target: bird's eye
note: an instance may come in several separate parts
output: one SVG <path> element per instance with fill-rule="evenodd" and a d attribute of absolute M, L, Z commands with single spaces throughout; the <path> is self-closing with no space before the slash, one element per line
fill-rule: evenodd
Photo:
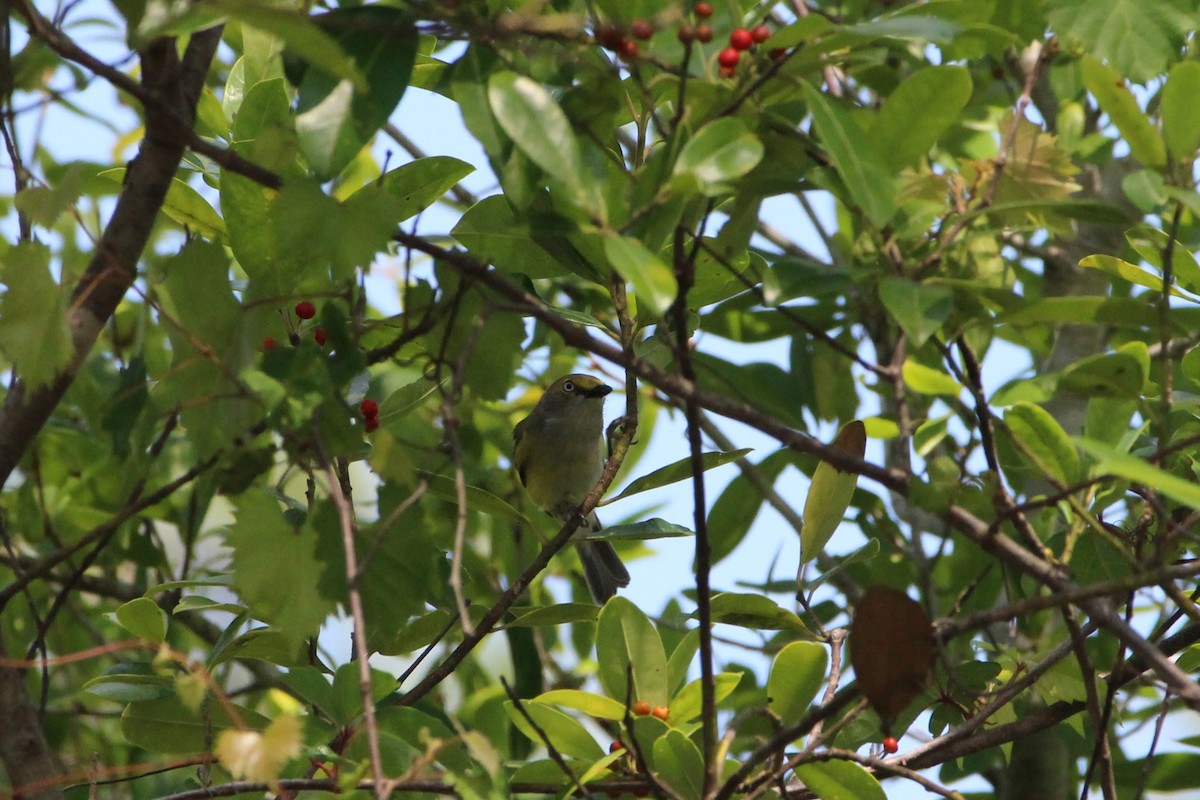
<path fill-rule="evenodd" d="M 564 383 L 562 387 L 564 392 L 570 393 L 575 391 L 575 386 L 574 382 L 568 380 Z"/>

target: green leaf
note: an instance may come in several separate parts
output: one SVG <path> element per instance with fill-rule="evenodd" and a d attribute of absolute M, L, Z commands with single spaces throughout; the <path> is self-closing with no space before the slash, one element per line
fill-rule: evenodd
<path fill-rule="evenodd" d="M 768 679 L 767 692 L 769 706 L 785 726 L 797 723 L 816 697 L 824 681 L 828 662 L 828 655 L 824 646 L 811 642 L 791 642 L 775 656 Z"/>
<path fill-rule="evenodd" d="M 116 702 L 127 703 L 168 698 L 175 695 L 175 679 L 168 675 L 158 674 L 150 662 L 121 662 L 106 668 L 103 674 L 84 683 L 82 688 L 92 695 Z"/>
<path fill-rule="evenodd" d="M 581 622 L 592 622 L 596 620 L 599 610 L 594 603 L 563 603 L 549 606 L 537 607 L 524 613 L 520 613 L 516 618 L 506 624 L 506 627 L 533 627 L 550 626 Z"/>
<path fill-rule="evenodd" d="M 962 386 L 951 376 L 939 370 L 929 367 L 909 358 L 904 363 L 902 367 L 902 376 L 906 385 L 915 392 L 928 395 L 941 395 L 958 396 L 962 390 Z"/>
<path fill-rule="evenodd" d="M 518 148 L 553 179 L 568 191 L 572 204 L 603 220 L 605 216 L 602 195 L 589 189 L 578 144 L 568 119 L 547 90 L 533 79 L 510 72 L 495 72 L 488 80 L 488 102 L 497 122 Z"/>
<path fill-rule="evenodd" d="M 653 761 L 656 774 L 685 800 L 699 800 L 702 795 L 704 779 L 704 762 L 700 752 L 694 743 L 678 730 L 671 730 L 654 742 L 653 751 Z"/>
<path fill-rule="evenodd" d="M 1132 554 L 1123 551 L 1110 539 L 1092 530 L 1086 530 L 1078 539 L 1071 554 L 1070 563 L 1073 579 L 1081 585 L 1119 580 L 1132 574 L 1134 564 Z"/>
<path fill-rule="evenodd" d="M 604 504 L 608 504 L 635 494 L 669 485 L 692 477 L 691 457 L 687 457 L 633 480 L 618 496 L 606 500 Z M 752 452 L 752 447 L 728 452 L 716 451 L 701 454 L 701 470 L 706 471 L 733 462 Z"/>
<path fill-rule="evenodd" d="M 1130 342 L 1113 353 L 1088 357 L 1073 364 L 1063 372 L 1058 381 L 1059 388 L 1086 396 L 1124 398 L 1134 399 L 1140 396 L 1149 378 L 1149 354 L 1146 345 L 1141 342 Z"/>
<path fill-rule="evenodd" d="M 1079 480 L 1081 468 L 1079 456 L 1066 433 L 1050 413 L 1039 406 L 1029 403 L 1017 403 L 1006 410 L 1003 421 L 1015 439 L 1036 459 L 1035 468 L 1044 472 L 1061 486 L 1069 486 Z"/>
<path fill-rule="evenodd" d="M 333 178 L 352 161 L 394 111 L 408 85 L 416 55 L 417 35 L 409 14 L 399 9 L 375 5 L 338 9 L 318 17 L 323 28 L 331 32 L 335 50 L 344 51 L 363 72 L 365 80 L 355 81 L 328 69 L 305 53 L 298 53 L 311 63 L 300 79 L 295 123 L 300 144 L 313 170 L 322 181 Z"/>
<path fill-rule="evenodd" d="M 1172 67 L 1162 91 L 1162 114 L 1163 136 L 1170 154 L 1177 160 L 1188 160 L 1195 156 L 1200 144 L 1200 106 L 1195 99 L 1200 96 L 1200 63 L 1193 60 L 1184 60 Z"/>
<path fill-rule="evenodd" d="M 161 644 L 165 641 L 167 628 L 167 616 L 160 606 L 149 598 L 139 597 L 120 606 L 115 613 L 117 621 L 128 631 L 138 637 Z"/>
<path fill-rule="evenodd" d="M 199 711 L 192 710 L 177 697 L 168 698 L 132 703 L 124 710 L 120 720 L 121 733 L 129 743 L 155 753 L 208 753 L 216 732 L 236 726 L 225 704 L 212 701 L 206 702 Z M 236 712 L 242 725 L 249 730 L 264 730 L 270 720 L 247 708 L 236 707 Z"/>
<path fill-rule="evenodd" d="M 333 721 L 344 727 L 361 716 L 364 707 L 358 662 L 350 661 L 339 666 L 335 672 L 332 686 L 330 711 Z M 386 697 L 397 688 L 395 676 L 380 670 L 370 669 L 370 676 L 372 701 L 377 702 Z"/>
<path fill-rule="evenodd" d="M 637 239 L 615 235 L 604 236 L 604 253 L 614 270 L 624 279 L 632 283 L 639 308 L 655 316 L 660 316 L 670 307 L 678 292 L 678 284 L 672 269 Z"/>
<path fill-rule="evenodd" d="M 1046 4 L 1046 16 L 1050 26 L 1068 46 L 1082 48 L 1097 59 L 1110 63 L 1114 69 L 1140 83 L 1159 75 L 1183 45 L 1184 35 L 1195 28 L 1195 21 L 1181 5 L 1170 0 L 1050 0 Z"/>
<path fill-rule="evenodd" d="M 678 727 L 699 717 L 702 712 L 702 679 L 696 679 L 680 689 L 671 700 L 667 721 L 670 725 Z M 723 672 L 714 675 L 714 702 L 719 703 L 731 694 L 741 681 L 744 673 L 736 672 Z"/>
<path fill-rule="evenodd" d="M 686 679 L 693 659 L 698 650 L 700 641 L 699 630 L 694 628 L 687 631 L 679 641 L 670 655 L 668 663 L 668 692 L 673 694 Z"/>
<path fill-rule="evenodd" d="M 784 630 L 808 635 L 809 631 L 802 621 L 795 614 L 780 607 L 772 600 L 760 594 L 738 593 L 721 593 L 712 598 L 711 609 L 713 621 L 758 630 Z"/>
<path fill-rule="evenodd" d="M 306 667 L 292 668 L 280 676 L 281 682 L 293 691 L 297 696 L 327 715 L 332 713 L 334 706 L 333 687 L 326 673 L 314 667 Z"/>
<path fill-rule="evenodd" d="M 953 292 L 947 287 L 921 283 L 898 277 L 886 277 L 879 283 L 879 296 L 884 305 L 904 331 L 912 347 L 919 348 L 941 327 L 953 309 Z"/>
<path fill-rule="evenodd" d="M 335 610 L 336 600 L 321 596 L 319 591 L 327 566 L 317 557 L 317 535 L 312 529 L 297 530 L 286 522 L 278 502 L 265 489 L 251 489 L 236 498 L 237 517 L 228 534 L 228 542 L 233 547 L 234 586 L 253 611 L 255 616 L 272 624 L 293 644 L 316 634 L 325 618 Z"/>
<path fill-rule="evenodd" d="M 1112 474 L 1144 486 L 1153 487 L 1159 492 L 1191 508 L 1200 510 L 1200 485 L 1162 470 L 1131 454 L 1119 451 L 1108 444 L 1085 437 L 1073 437 L 1074 443 L 1097 461 L 1092 474 Z"/>
<path fill-rule="evenodd" d="M 814 471 L 804 509 L 804 525 L 801 531 L 801 566 L 816 558 L 842 521 L 853 495 L 858 475 L 852 472 L 844 472 L 823 460 Z M 835 439 L 833 446 L 851 455 L 861 459 L 865 453 L 865 427 L 861 421 L 856 420 L 845 424 Z"/>
<path fill-rule="evenodd" d="M 1160 292 L 1164 289 L 1161 277 L 1141 267 L 1113 256 L 1097 254 L 1085 257 L 1079 263 L 1081 267 L 1097 269 L 1125 280 L 1151 289 Z M 1194 302 L 1200 302 L 1197 298 L 1187 294 L 1172 286 L 1170 291 L 1173 296 L 1182 298 Z"/>
<path fill-rule="evenodd" d="M 695 532 L 685 527 L 674 524 L 660 518 L 651 518 L 640 522 L 610 526 L 599 531 L 578 533 L 575 538 L 583 540 L 636 541 L 693 536 Z"/>
<path fill-rule="evenodd" d="M 742 120 L 736 117 L 723 117 L 706 124 L 685 144 L 674 166 L 672 185 L 676 190 L 686 194 L 699 193 L 709 197 L 731 192 L 731 182 L 748 173 L 762 160 L 764 149 L 762 142 L 750 131 Z"/>
<path fill-rule="evenodd" d="M 562 277 L 569 270 L 560 262 L 549 255 L 534 239 L 534 233 L 528 222 L 515 216 L 506 198 L 502 195 L 494 195 L 478 202 L 464 213 L 451 231 L 452 236 L 478 259 L 508 273 L 521 274 L 533 279 Z"/>
<path fill-rule="evenodd" d="M 472 510 L 488 514 L 494 517 L 525 525 L 530 524 L 528 519 L 504 500 L 488 491 L 468 484 L 465 488 L 467 503 Z M 455 481 L 452 477 L 430 474 L 426 474 L 430 494 L 452 503 L 457 503 L 458 497 Z"/>
<path fill-rule="evenodd" d="M 221 170 L 220 200 L 231 248 L 238 263 L 263 295 L 284 295 L 295 289 L 297 283 L 293 268 L 283 262 L 276 224 L 263 224 L 274 217 L 273 203 L 279 194 L 229 170 Z M 269 169 L 284 171 L 284 176 L 294 176 L 298 147 L 285 81 L 274 79 L 256 84 L 246 93 L 233 124 L 233 151 Z"/>
<path fill-rule="evenodd" d="M 457 183 L 475 171 L 474 167 L 468 163 L 448 156 L 428 156 L 387 172 L 380 180 L 381 187 L 400 201 L 399 205 L 394 214 L 396 224 L 406 220 L 437 202 Z"/>
<path fill-rule="evenodd" d="M 1129 146 L 1133 156 L 1145 166 L 1162 169 L 1166 164 L 1166 150 L 1162 137 L 1141 109 L 1121 74 L 1105 65 L 1092 56 L 1085 56 L 1082 60 L 1082 72 L 1085 85 L 1118 129 Z"/>
<path fill-rule="evenodd" d="M 241 2 L 237 0 L 212 0 L 208 5 L 250 26 L 275 35 L 285 42 L 289 50 L 338 79 L 344 79 L 360 91 L 367 91 L 370 85 L 359 64 L 342 46 L 340 42 L 316 24 L 314 18 L 301 12 L 259 4 Z"/>
<path fill-rule="evenodd" d="M 863 767 L 854 762 L 843 760 L 830 760 L 828 761 L 816 761 L 800 765 L 795 768 L 794 773 L 814 795 L 823 800 L 888 800 L 877 779 Z"/>
<path fill-rule="evenodd" d="M 600 719 L 617 720 L 623 719 L 626 709 L 622 703 L 609 697 L 572 689 L 561 689 L 544 692 L 535 698 L 535 702 L 574 709 Z"/>
<path fill-rule="evenodd" d="M 512 701 L 506 701 L 503 707 L 509 718 L 521 733 L 537 744 L 552 746 L 561 754 L 591 761 L 604 757 L 604 751 L 579 721 L 556 709 L 537 701 L 522 701 L 523 714 Z"/>
<path fill-rule="evenodd" d="M 1045 297 L 1000 315 L 994 321 L 984 317 L 978 318 L 977 323 L 989 326 L 995 323 L 1016 325 L 1050 323 L 1092 324 L 1143 329 L 1154 313 L 1155 307 L 1143 298 L 1118 298 L 1098 296 Z"/>
<path fill-rule="evenodd" d="M 901 83 L 888 97 L 871 128 L 870 135 L 880 153 L 896 173 L 903 167 L 912 166 L 933 147 L 944 132 L 954 124 L 971 96 L 972 84 L 969 71 L 962 66 L 934 66 L 917 71 Z"/>
<path fill-rule="evenodd" d="M 814 87 L 806 82 L 803 87 L 806 100 L 813 117 L 813 125 L 830 155 L 853 201 L 876 227 L 882 227 L 892 218 L 895 208 L 890 174 L 871 142 L 847 112 L 831 103 Z"/>
<path fill-rule="evenodd" d="M 4 252 L 0 275 L 6 289 L 0 300 L 0 350 L 13 364 L 31 391 L 48 383 L 70 363 L 73 353 L 71 334 L 67 321 L 69 292 L 55 281 L 50 270 L 50 250 L 41 244 L 22 242 Z"/>
<path fill-rule="evenodd" d="M 645 701 L 653 706 L 666 705 L 668 701 L 667 680 L 667 661 L 662 641 L 650 620 L 629 599 L 619 596 L 608 601 L 600 612 L 596 635 L 596 646 L 599 678 L 609 696 L 621 703 Z M 627 673 L 631 667 L 633 683 L 630 690 Z"/>

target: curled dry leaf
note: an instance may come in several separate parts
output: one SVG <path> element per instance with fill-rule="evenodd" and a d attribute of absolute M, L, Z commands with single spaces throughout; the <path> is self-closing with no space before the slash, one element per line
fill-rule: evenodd
<path fill-rule="evenodd" d="M 935 639 L 931 622 L 922 607 L 903 593 L 888 587 L 876 585 L 869 588 L 856 608 L 849 635 L 850 657 L 860 690 L 879 715 L 885 733 L 890 734 L 890 726 L 899 713 L 921 692 L 932 670 L 935 657 Z"/>

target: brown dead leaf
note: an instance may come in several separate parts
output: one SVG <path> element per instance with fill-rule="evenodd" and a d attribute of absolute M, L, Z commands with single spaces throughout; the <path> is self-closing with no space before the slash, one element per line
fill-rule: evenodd
<path fill-rule="evenodd" d="M 923 608 L 905 594 L 889 587 L 877 585 L 869 588 L 856 608 L 849 635 L 850 657 L 860 690 L 879 715 L 885 733 L 890 734 L 891 723 L 922 691 L 933 668 L 936 648 L 933 628 Z"/>

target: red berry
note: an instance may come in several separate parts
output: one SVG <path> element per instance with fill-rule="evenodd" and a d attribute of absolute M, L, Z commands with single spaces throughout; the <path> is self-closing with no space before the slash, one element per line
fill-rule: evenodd
<path fill-rule="evenodd" d="M 368 417 L 365 421 L 365 430 L 368 434 L 379 428 L 380 423 L 378 417 Z"/>
<path fill-rule="evenodd" d="M 596 42 L 606 49 L 613 51 L 618 51 L 624 41 L 624 36 L 620 29 L 612 25 L 601 25 L 595 29 L 594 34 Z"/>
<path fill-rule="evenodd" d="M 633 713 L 638 716 L 645 716 L 650 714 L 652 710 L 650 703 L 646 701 L 636 701 L 633 707 Z"/>
<path fill-rule="evenodd" d="M 736 73 L 736 68 L 732 67 L 722 67 L 718 68 L 721 75 L 726 78 L 733 78 Z"/>
<path fill-rule="evenodd" d="M 705 23 L 696 26 L 695 31 L 695 38 L 702 43 L 706 43 L 711 42 L 714 34 L 711 26 Z"/>
<path fill-rule="evenodd" d="M 711 4 L 707 2 L 699 2 L 694 5 L 693 11 L 696 17 L 704 19 L 711 17 L 713 14 L 713 8 Z"/>
<path fill-rule="evenodd" d="M 649 40 L 653 35 L 655 29 L 652 23 L 646 20 L 637 19 L 631 23 L 631 32 L 634 38 L 641 40 Z"/>
<path fill-rule="evenodd" d="M 360 403 L 360 411 L 367 420 L 377 417 L 379 410 L 378 403 L 373 399 L 367 398 Z"/>
<path fill-rule="evenodd" d="M 891 754 L 898 752 L 899 747 L 897 739 L 892 736 L 888 736 L 883 741 L 883 747 L 886 753 Z"/>
<path fill-rule="evenodd" d="M 262 348 L 264 352 L 272 350 L 275 347 L 276 341 L 273 337 L 268 336 L 264 338 L 262 344 Z"/>
<path fill-rule="evenodd" d="M 652 710 L 651 715 L 661 720 L 666 720 L 669 715 L 669 708 L 665 706 L 655 706 Z"/>
<path fill-rule="evenodd" d="M 740 62 L 740 52 L 731 47 L 723 50 L 719 53 L 717 59 L 720 66 L 726 69 L 732 70 Z"/>
<path fill-rule="evenodd" d="M 315 305 L 310 301 L 305 300 L 297 303 L 294 310 L 297 317 L 303 320 L 307 320 L 313 318 L 316 313 Z"/>
<path fill-rule="evenodd" d="M 766 24 L 761 24 L 752 29 L 751 34 L 753 41 L 758 44 L 765 42 L 771 35 L 771 30 Z"/>
<path fill-rule="evenodd" d="M 632 40 L 623 40 L 618 50 L 618 54 L 623 60 L 628 61 L 638 58 L 639 50 L 637 43 Z"/>
<path fill-rule="evenodd" d="M 691 43 L 696 38 L 696 30 L 691 26 L 683 23 L 678 30 L 678 38 L 680 42 L 686 45 Z"/>
<path fill-rule="evenodd" d="M 748 50 L 753 45 L 753 37 L 750 31 L 743 28 L 737 28 L 730 35 L 730 44 L 733 49 L 740 51 Z"/>
<path fill-rule="evenodd" d="M 317 328 L 314 332 L 314 338 L 317 345 L 322 347 L 326 344 L 327 338 L 326 331 L 322 328 Z"/>
<path fill-rule="evenodd" d="M 610 754 L 624 750 L 625 748 L 624 744 L 619 740 L 615 740 L 610 744 L 609 751 Z"/>

